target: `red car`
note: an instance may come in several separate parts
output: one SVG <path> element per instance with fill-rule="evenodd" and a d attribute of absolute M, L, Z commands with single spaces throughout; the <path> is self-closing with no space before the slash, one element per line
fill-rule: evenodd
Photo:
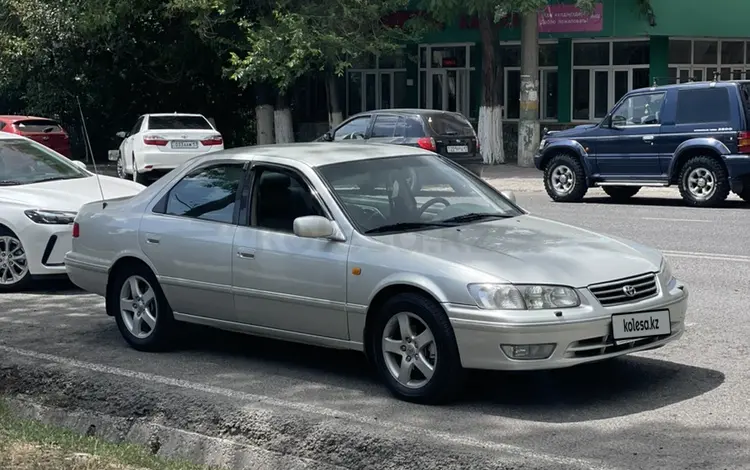
<path fill-rule="evenodd" d="M 0 116 L 0 131 L 7 132 L 27 137 L 48 147 L 69 158 L 71 157 L 71 150 L 69 136 L 57 121 L 51 119 L 31 116 Z"/>

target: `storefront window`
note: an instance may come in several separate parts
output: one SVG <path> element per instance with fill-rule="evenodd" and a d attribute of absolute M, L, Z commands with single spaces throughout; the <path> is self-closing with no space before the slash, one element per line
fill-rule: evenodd
<path fill-rule="evenodd" d="M 431 47 L 431 54 L 432 58 L 431 65 L 432 68 L 441 68 L 466 67 L 467 63 L 467 50 L 466 46 L 459 46 L 457 47 Z"/>
<path fill-rule="evenodd" d="M 347 71 L 347 102 L 346 109 L 349 116 L 360 112 L 378 109 L 388 109 L 398 107 L 406 107 L 408 102 L 408 96 L 406 80 L 406 64 L 408 57 L 402 49 L 394 53 L 379 57 L 375 56 L 362 56 L 352 61 L 357 66 Z"/>
<path fill-rule="evenodd" d="M 573 44 L 574 66 L 605 66 L 610 65 L 610 42 L 579 42 Z"/>
<path fill-rule="evenodd" d="M 699 41 L 694 41 L 693 54 L 693 63 L 698 64 L 714 65 L 718 63 L 718 41 L 711 41 L 701 40 Z"/>
<path fill-rule="evenodd" d="M 468 65 L 476 62 L 474 58 L 478 53 L 477 48 L 472 44 L 446 46 L 440 45 L 426 45 L 420 47 L 420 60 L 419 85 L 420 107 L 425 108 L 459 112 L 471 118 L 476 109 L 471 106 L 474 91 L 471 87 L 471 78 L 473 73 L 479 73 L 474 67 Z"/>
<path fill-rule="evenodd" d="M 690 81 L 712 80 L 716 78 L 722 80 L 742 80 L 750 77 L 747 72 L 750 68 L 750 42 L 736 39 L 721 40 L 700 38 L 702 39 L 670 39 L 670 56 L 669 75 L 667 79 L 670 83 L 684 83 Z"/>
<path fill-rule="evenodd" d="M 692 42 L 689 40 L 670 40 L 669 47 L 669 61 L 673 64 L 690 64 L 692 61 Z"/>
<path fill-rule="evenodd" d="M 618 41 L 612 43 L 613 49 L 613 65 L 648 65 L 650 62 L 650 47 L 648 42 L 642 41 Z"/>
<path fill-rule="evenodd" d="M 538 59 L 539 63 L 539 119 L 544 120 L 554 120 L 558 119 L 557 110 L 558 99 L 557 74 L 557 43 L 541 43 L 539 49 Z M 521 46 L 517 44 L 509 44 L 505 43 L 500 45 L 499 52 L 504 72 L 504 96 L 505 118 L 512 120 L 519 119 L 520 115 Z"/>

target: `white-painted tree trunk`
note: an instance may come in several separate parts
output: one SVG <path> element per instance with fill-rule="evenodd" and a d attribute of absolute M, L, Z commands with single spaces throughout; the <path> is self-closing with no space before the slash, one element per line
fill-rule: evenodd
<path fill-rule="evenodd" d="M 480 151 L 485 164 L 497 164 L 505 162 L 503 143 L 502 116 L 503 106 L 480 106 L 478 122 L 478 138 L 480 146 Z"/>
<path fill-rule="evenodd" d="M 294 134 L 292 114 L 290 108 L 287 107 L 282 109 L 276 109 L 274 112 L 274 119 L 276 143 L 290 143 L 294 142 Z"/>
<path fill-rule="evenodd" d="M 256 106 L 255 112 L 256 122 L 256 143 L 259 145 L 268 145 L 274 143 L 274 107 L 265 103 L 265 105 Z"/>
<path fill-rule="evenodd" d="M 343 114 L 340 105 L 338 95 L 338 88 L 336 78 L 333 74 L 329 73 L 326 79 L 326 88 L 328 101 L 329 119 L 329 126 L 333 128 L 339 125 L 343 120 Z"/>

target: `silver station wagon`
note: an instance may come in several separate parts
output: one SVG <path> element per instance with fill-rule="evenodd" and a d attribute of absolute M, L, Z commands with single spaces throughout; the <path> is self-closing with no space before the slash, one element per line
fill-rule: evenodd
<path fill-rule="evenodd" d="M 501 193 L 472 173 L 434 153 L 409 147 L 366 143 L 310 143 L 230 149 L 190 160 L 135 196 L 88 204 L 79 211 L 73 226 L 73 248 L 64 258 L 69 276 L 80 288 L 106 297 L 106 313 L 114 317 L 125 340 L 137 350 L 152 351 L 171 347 L 176 322 L 186 322 L 321 346 L 364 351 L 392 393 L 401 399 L 436 404 L 456 398 L 466 369 L 521 370 L 561 368 L 663 346 L 683 334 L 688 295 L 686 286 L 674 278 L 666 259 L 656 249 L 533 216 L 515 204 L 513 195 Z"/>

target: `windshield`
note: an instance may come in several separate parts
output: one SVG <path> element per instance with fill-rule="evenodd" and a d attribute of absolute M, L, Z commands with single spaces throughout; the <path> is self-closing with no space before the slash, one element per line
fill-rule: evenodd
<path fill-rule="evenodd" d="M 0 139 L 0 186 L 27 184 L 64 179 L 80 178 L 90 176 L 88 172 L 81 169 L 64 157 L 58 155 L 44 146 L 28 140 L 14 139 L 10 140 Z"/>
<path fill-rule="evenodd" d="M 368 234 L 389 233 L 445 227 L 518 216 L 521 212 L 498 192 L 479 181 L 471 174 L 436 156 L 416 155 L 339 163 L 322 166 L 317 170 L 359 232 Z"/>

